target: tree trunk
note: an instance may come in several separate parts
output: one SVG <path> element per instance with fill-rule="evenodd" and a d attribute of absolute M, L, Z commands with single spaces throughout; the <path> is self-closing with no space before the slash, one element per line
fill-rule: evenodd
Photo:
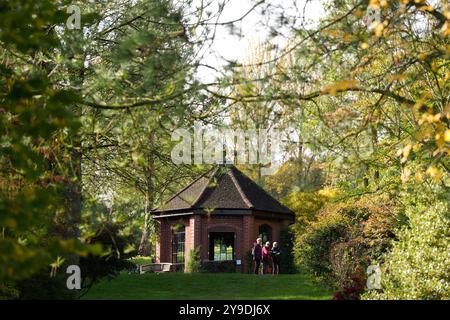
<path fill-rule="evenodd" d="M 296 161 L 295 161 L 297 165 L 298 169 L 297 179 L 296 184 L 299 188 L 301 190 L 303 190 L 306 178 L 306 173 L 303 172 L 303 141 L 300 140 L 298 146 L 298 155 Z"/>
<path fill-rule="evenodd" d="M 151 255 L 151 244 L 149 244 L 150 230 L 151 208 L 151 204 L 148 196 L 147 195 L 145 200 L 144 215 L 144 224 L 141 237 L 140 244 L 138 250 L 138 254 L 141 256 L 147 256 Z"/>
<path fill-rule="evenodd" d="M 151 133 L 148 140 L 148 144 L 150 148 L 147 153 L 147 164 L 145 168 L 144 167 L 145 183 L 146 183 L 145 190 L 144 221 L 144 224 L 141 237 L 140 244 L 138 250 L 138 254 L 142 256 L 147 256 L 151 255 L 151 243 L 149 243 L 151 224 L 151 211 L 153 204 L 154 196 L 153 183 L 154 157 L 152 148 L 154 136 L 153 133 Z"/>
<path fill-rule="evenodd" d="M 80 234 L 79 229 L 79 225 L 81 221 L 82 201 L 81 171 L 81 154 L 78 150 L 71 153 L 71 154 L 69 174 L 68 178 L 70 179 L 63 191 L 65 206 L 67 224 L 63 236 L 66 238 L 79 238 Z M 73 145 L 79 145 L 79 140 L 78 142 Z"/>
<path fill-rule="evenodd" d="M 79 228 L 81 221 L 83 201 L 82 192 L 82 138 L 80 132 L 75 132 L 68 141 L 70 144 L 69 157 L 65 162 L 67 169 L 67 177 L 68 181 L 62 191 L 64 199 L 65 213 L 63 228 L 63 238 L 76 240 L 80 238 L 80 230 Z M 69 82 L 71 87 L 76 88 L 82 87 L 84 81 L 85 73 L 84 63 L 80 63 L 78 66 L 68 67 L 71 71 L 72 76 Z M 84 35 L 74 34 L 72 40 L 76 45 L 68 47 L 66 54 L 75 56 L 78 53 L 82 54 L 83 50 L 77 43 L 81 43 L 78 38 Z M 68 265 L 80 265 L 80 258 L 75 252 L 67 256 L 62 268 L 61 272 L 65 273 Z M 67 106 L 72 109 L 74 116 L 80 119 L 83 113 L 82 106 L 75 104 Z M 73 299 L 79 299 L 79 292 L 73 289 L 72 296 Z M 85 61 L 86 53 L 83 53 L 83 61 Z"/>

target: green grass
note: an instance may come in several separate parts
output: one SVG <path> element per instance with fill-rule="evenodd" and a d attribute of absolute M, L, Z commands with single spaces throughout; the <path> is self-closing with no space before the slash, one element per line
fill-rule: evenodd
<path fill-rule="evenodd" d="M 135 256 L 137 257 L 130 258 L 129 260 L 134 263 L 138 265 L 152 264 L 152 259 L 149 257 L 139 256 Z"/>
<path fill-rule="evenodd" d="M 202 273 L 198 274 L 168 273 L 155 274 L 151 273 L 129 275 L 124 273 L 111 280 L 105 280 L 97 284 L 85 295 L 83 299 L 196 299 L 200 300 L 217 299 L 223 299 L 227 300 L 236 299 L 331 299 L 331 292 L 325 287 L 313 282 L 309 277 L 301 274 L 272 276 L 268 275 L 263 276 L 257 275 L 226 273 Z"/>

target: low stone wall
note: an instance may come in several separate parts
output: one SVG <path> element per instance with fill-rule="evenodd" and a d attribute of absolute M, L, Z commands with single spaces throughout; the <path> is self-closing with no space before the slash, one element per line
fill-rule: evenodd
<path fill-rule="evenodd" d="M 139 265 L 139 273 L 154 272 L 184 272 L 184 263 L 174 263 L 176 264 L 170 263 L 154 263 L 150 264 L 144 265 Z"/>

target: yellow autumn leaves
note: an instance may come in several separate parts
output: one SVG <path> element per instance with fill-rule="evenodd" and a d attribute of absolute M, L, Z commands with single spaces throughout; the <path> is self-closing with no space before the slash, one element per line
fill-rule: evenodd
<path fill-rule="evenodd" d="M 447 129 L 444 134 L 444 141 L 446 142 L 450 142 L 450 129 Z"/>
<path fill-rule="evenodd" d="M 401 179 L 403 183 L 407 182 L 411 175 L 411 169 L 406 166 L 411 150 L 417 152 L 421 148 L 421 144 L 417 143 L 415 144 L 408 144 L 402 148 L 397 152 L 397 156 L 401 156 L 401 162 L 403 166 L 402 170 Z M 448 129 L 442 134 L 437 134 L 436 145 L 438 145 L 437 151 L 445 147 L 445 152 L 450 156 L 450 129 Z M 431 165 L 426 169 L 425 174 L 431 178 L 437 183 L 439 183 L 443 175 L 443 173 L 439 168 L 434 165 Z M 415 171 L 415 180 L 420 183 L 423 179 L 423 174 L 419 171 Z M 435 151 L 432 156 L 437 156 L 440 152 Z M 441 145 L 441 147 L 438 146 Z"/>
<path fill-rule="evenodd" d="M 444 35 L 445 36 L 449 36 L 450 34 L 450 4 L 448 3 L 444 6 L 444 10 L 443 13 L 446 19 L 446 21 L 443 26 L 442 25 L 441 31 Z"/>
<path fill-rule="evenodd" d="M 434 114 L 429 112 L 426 112 L 422 114 L 418 122 L 418 129 L 414 137 L 416 142 L 407 144 L 397 151 L 397 156 L 401 158 L 401 163 L 403 166 L 401 178 L 403 183 L 410 179 L 411 171 L 406 165 L 411 151 L 418 152 L 421 148 L 425 146 L 429 148 L 430 142 L 434 141 L 434 148 L 430 149 L 433 158 L 438 160 L 439 159 L 450 156 L 450 129 L 447 124 L 450 119 L 450 104 L 444 108 L 443 112 Z M 439 183 L 443 175 L 443 173 L 435 163 L 437 162 L 433 161 L 434 164 L 431 165 L 426 169 L 425 174 Z M 416 171 L 415 178 L 417 182 L 422 181 L 423 177 L 422 173 Z"/>
<path fill-rule="evenodd" d="M 442 0 L 443 6 L 443 14 L 446 19 L 445 23 L 442 26 L 441 31 L 444 36 L 450 36 L 450 5 L 447 0 Z M 404 6 L 410 3 L 420 4 L 421 5 L 414 8 L 418 11 L 434 12 L 435 8 L 424 0 L 397 0 Z M 373 21 L 371 28 L 377 37 L 380 37 L 388 23 L 387 21 L 379 22 Z M 385 0 L 369 0 L 369 8 L 376 9 L 386 8 L 389 7 L 389 1 Z"/>
<path fill-rule="evenodd" d="M 369 2 L 369 6 L 373 8 L 385 8 L 389 6 L 389 4 L 387 0 L 370 0 Z"/>
<path fill-rule="evenodd" d="M 450 142 L 450 129 L 446 129 L 445 131 L 438 133 L 435 136 L 436 144 L 438 148 L 433 154 L 434 156 L 438 153 L 439 149 L 440 149 L 444 146 L 446 142 Z M 446 152 L 450 155 L 450 148 L 447 148 Z"/>
<path fill-rule="evenodd" d="M 446 153 L 450 156 L 450 147 L 446 143 L 450 142 L 450 129 L 446 126 L 446 121 L 450 120 L 450 105 L 449 103 L 442 113 L 432 114 L 428 113 L 424 113 L 418 123 L 421 126 L 425 126 L 429 129 L 424 131 L 428 133 L 428 135 L 432 135 L 434 132 L 435 143 L 437 148 L 433 152 L 433 156 L 436 156 L 441 153 Z M 423 138 L 427 138 L 426 134 Z"/>
<path fill-rule="evenodd" d="M 328 86 L 322 89 L 322 92 L 328 94 L 332 95 L 336 95 L 336 93 L 352 89 L 354 89 L 358 88 L 359 83 L 357 80 L 351 79 L 349 80 L 342 80 L 336 83 L 331 86 Z"/>

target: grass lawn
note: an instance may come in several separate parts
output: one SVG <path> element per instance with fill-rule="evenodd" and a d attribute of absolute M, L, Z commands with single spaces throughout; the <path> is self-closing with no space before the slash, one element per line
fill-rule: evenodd
<path fill-rule="evenodd" d="M 85 295 L 83 299 L 197 299 L 201 300 L 206 299 L 305 299 L 331 299 L 331 293 L 327 288 L 315 283 L 303 274 L 270 276 L 228 273 L 203 273 L 199 274 L 167 273 L 156 274 L 152 273 L 129 275 L 124 273 L 111 280 L 105 280 L 96 285 Z"/>
<path fill-rule="evenodd" d="M 152 259 L 149 257 L 141 256 L 137 256 L 132 258 L 128 259 L 135 264 L 140 265 L 150 264 L 152 263 Z"/>

